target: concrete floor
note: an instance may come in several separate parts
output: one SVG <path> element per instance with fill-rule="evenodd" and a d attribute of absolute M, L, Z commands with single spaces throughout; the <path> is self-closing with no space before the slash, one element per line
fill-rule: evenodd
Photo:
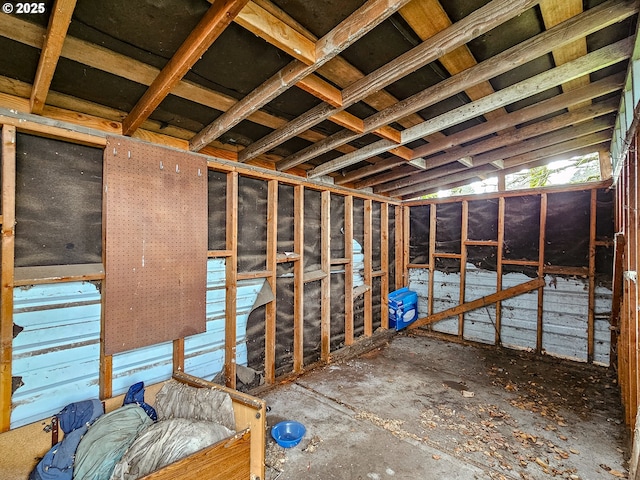
<path fill-rule="evenodd" d="M 293 419 L 304 423 L 308 431 L 299 446 L 287 449 L 278 446 L 268 434 L 266 480 L 335 479 L 367 480 L 400 479 L 531 479 L 560 478 L 588 480 L 626 478 L 624 429 L 617 384 L 610 370 L 521 352 L 452 343 L 430 337 L 400 334 L 384 345 L 357 358 L 335 363 L 310 372 L 290 383 L 283 384 L 261 395 L 271 408 L 266 420 L 270 426 L 284 419 Z"/>

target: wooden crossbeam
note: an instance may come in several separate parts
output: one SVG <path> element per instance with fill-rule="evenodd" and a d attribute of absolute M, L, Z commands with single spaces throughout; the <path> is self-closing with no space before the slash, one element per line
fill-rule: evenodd
<path fill-rule="evenodd" d="M 602 48 L 578 59 L 542 73 L 513 85 L 481 99 L 459 107 L 402 132 L 402 144 L 409 143 L 433 132 L 440 131 L 476 117 L 484 113 L 515 102 L 573 79 L 601 69 L 627 59 L 631 54 L 633 43 L 631 38 L 628 38 Z M 308 177 L 312 178 L 330 173 L 360 162 L 372 155 L 377 155 L 391 149 L 386 140 L 381 140 L 354 152 L 325 163 L 308 172 Z"/>
<path fill-rule="evenodd" d="M 41 114 L 45 104 L 47 96 L 62 49 L 77 0 L 56 0 L 52 9 L 47 31 L 33 84 L 30 100 L 31 113 Z"/>
<path fill-rule="evenodd" d="M 370 31 L 410 0 L 370 0 L 363 6 L 333 29 L 316 43 L 316 61 L 311 65 L 307 65 L 299 61 L 295 60 L 282 69 L 198 133 L 190 142 L 190 150 L 198 151 L 225 132 L 305 77 L 312 73 Z"/>
<path fill-rule="evenodd" d="M 487 5 L 473 12 L 459 22 L 412 49 L 368 75 L 348 86 L 342 92 L 343 105 L 339 108 L 344 109 L 364 99 L 372 92 L 382 89 L 411 72 L 433 61 L 437 60 L 439 56 L 464 44 L 535 5 L 537 0 L 494 0 Z M 295 136 L 301 131 L 308 129 L 333 115 L 336 109 L 326 105 L 321 105 L 312 109 L 249 146 L 243 152 L 246 160 L 254 157 Z M 379 125 L 369 131 L 392 123 L 387 122 Z M 297 161 L 302 163 L 307 159 Z"/>
<path fill-rule="evenodd" d="M 638 11 L 637 1 L 628 0 L 623 3 L 611 1 L 589 10 L 581 15 L 521 43 L 485 61 L 440 82 L 367 118 L 364 122 L 364 135 L 454 95 L 463 92 L 513 68 L 536 58 L 552 50 L 596 31 L 606 26 L 624 19 Z M 298 132 L 310 128 L 331 113 L 333 109 L 317 107 L 268 135 L 243 151 L 241 155 L 248 159 L 254 154 L 260 153 L 289 138 Z M 352 134 L 345 137 L 345 141 L 341 143 L 334 137 L 315 144 L 291 155 L 283 160 L 282 165 L 288 168 L 298 165 L 360 137 Z M 343 91 L 343 108 L 349 105 L 349 99 Z M 439 36 L 437 36 L 421 45 L 430 45 L 436 42 Z M 442 33 L 451 31 L 456 32 L 460 25 L 456 24 Z M 414 156 L 419 157 L 424 155 L 415 151 Z M 475 98 L 481 98 L 487 95 L 479 95 Z"/>
<path fill-rule="evenodd" d="M 538 278 L 530 281 L 480 298 L 425 317 L 420 318 L 406 328 L 413 329 L 438 322 L 447 318 L 461 314 L 496 303 L 496 302 L 501 301 L 518 296 L 545 286 L 544 278 Z"/>
<path fill-rule="evenodd" d="M 208 10 L 198 24 L 192 31 L 150 86 L 129 114 L 123 121 L 123 135 L 131 135 L 157 107 L 191 68 L 202 56 L 239 13 L 249 0 L 216 1 Z"/>

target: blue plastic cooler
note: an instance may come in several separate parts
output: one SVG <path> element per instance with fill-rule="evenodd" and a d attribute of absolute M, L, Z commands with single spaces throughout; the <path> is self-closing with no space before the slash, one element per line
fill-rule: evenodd
<path fill-rule="evenodd" d="M 388 304 L 389 308 L 389 328 L 394 328 L 400 330 L 406 327 L 418 318 L 417 305 L 417 293 L 408 289 L 406 286 L 389 294 Z"/>

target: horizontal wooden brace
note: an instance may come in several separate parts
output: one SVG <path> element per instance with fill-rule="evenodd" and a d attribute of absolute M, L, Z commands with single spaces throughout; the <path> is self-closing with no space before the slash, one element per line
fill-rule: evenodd
<path fill-rule="evenodd" d="M 209 251 L 208 252 L 208 258 L 227 257 L 231 256 L 232 254 L 231 250 L 211 250 Z"/>
<path fill-rule="evenodd" d="M 267 278 L 272 276 L 274 272 L 268 271 L 258 271 L 254 272 L 244 272 L 240 273 L 240 271 L 237 275 L 237 280 L 242 280 L 262 278 Z"/>
<path fill-rule="evenodd" d="M 448 309 L 429 316 L 418 319 L 407 328 L 412 329 L 422 326 L 435 323 L 450 317 L 454 316 L 504 300 L 526 293 L 544 286 L 545 282 L 543 278 L 538 278 L 527 282 L 480 298 Z"/>
<path fill-rule="evenodd" d="M 100 263 L 94 264 L 66 265 L 41 266 L 31 267 L 19 267 L 15 268 L 14 279 L 13 286 L 25 286 L 43 284 L 79 281 L 88 281 L 103 280 L 105 276 L 104 266 Z"/>

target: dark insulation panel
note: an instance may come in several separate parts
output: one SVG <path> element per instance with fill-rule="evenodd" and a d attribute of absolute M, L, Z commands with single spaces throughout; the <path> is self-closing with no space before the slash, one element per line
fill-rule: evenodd
<path fill-rule="evenodd" d="M 410 237 L 409 242 L 409 263 L 418 264 L 429 264 L 430 217 L 431 207 L 428 205 L 410 207 L 409 218 Z"/>
<path fill-rule="evenodd" d="M 226 250 L 226 204 L 227 182 L 227 174 L 210 170 L 208 173 L 208 250 Z"/>
<path fill-rule="evenodd" d="M 262 271 L 266 269 L 267 236 L 267 216 L 268 190 L 267 181 L 239 176 L 238 184 L 238 272 L 245 272 Z"/>
<path fill-rule="evenodd" d="M 102 149 L 93 148 L 19 133 L 17 137 L 16 166 L 16 220 L 15 267 L 102 263 Z"/>

